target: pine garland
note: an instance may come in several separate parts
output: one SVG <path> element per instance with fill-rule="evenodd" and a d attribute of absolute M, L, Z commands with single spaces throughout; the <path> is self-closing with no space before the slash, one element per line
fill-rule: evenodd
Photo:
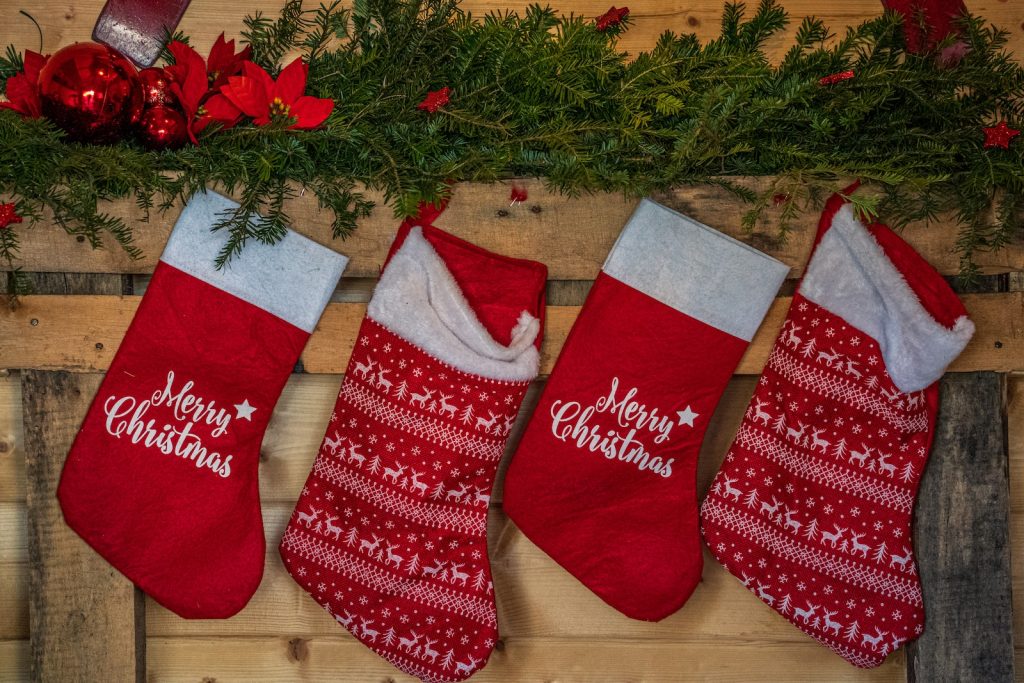
<path fill-rule="evenodd" d="M 720 38 L 702 45 L 694 35 L 662 34 L 655 48 L 631 58 L 617 49 L 616 30 L 598 31 L 593 20 L 532 6 L 524 13 L 492 13 L 479 20 L 460 10 L 457 0 L 356 0 L 350 10 L 336 2 L 305 12 L 299 0 L 288 0 L 279 18 L 248 17 L 244 35 L 258 64 L 276 74 L 285 55 L 299 49 L 310 66 L 308 94 L 335 99 L 335 110 L 322 129 L 310 131 L 244 126 L 204 134 L 199 145 L 162 153 L 146 151 L 129 140 L 105 147 L 68 143 L 51 124 L 0 111 L 0 193 L 15 197 L 26 227 L 46 216 L 98 247 L 108 235 L 135 256 L 130 226 L 98 209 L 99 201 L 134 197 L 142 210 L 162 210 L 210 185 L 235 193 L 242 206 L 215 226 L 231 233 L 219 264 L 239 254 L 248 240 L 275 243 L 289 223 L 284 201 L 302 191 L 312 192 L 333 217 L 334 235 L 344 238 L 372 208 L 362 189 L 380 190 L 399 216 L 414 214 L 419 201 L 437 201 L 454 181 L 490 182 L 509 177 L 543 177 L 551 189 L 568 194 L 608 191 L 640 196 L 686 183 L 724 185 L 752 205 L 745 222 L 752 230 L 775 196 L 788 198 L 778 229 L 783 236 L 792 217 L 853 176 L 877 190 L 857 198 L 860 206 L 896 226 L 952 211 L 961 224 L 957 244 L 965 276 L 974 274 L 973 254 L 1001 247 L 1024 233 L 1024 145 L 1019 138 L 1008 150 L 983 148 L 982 128 L 1003 119 L 1017 128 L 1024 119 L 1024 71 L 1005 50 L 1007 34 L 972 16 L 964 20 L 962 38 L 971 48 L 956 66 L 943 66 L 935 53 L 908 54 L 899 15 L 885 14 L 834 37 L 819 19 L 804 19 L 785 58 L 773 65 L 764 51 L 764 42 L 787 25 L 787 14 L 772 0 L 764 0 L 748 20 L 740 3 L 725 6 Z M 416 108 L 426 93 L 449 86 L 452 100 L 434 115 Z M 19 237 L 13 227 L 0 231 L 0 255 L 14 267 Z M 730 179 L 742 176 L 772 176 L 769 188 L 757 193 Z M 10 48 L 0 60 L 0 78 L 20 70 L 22 58 Z M 849 70 L 855 77 L 823 86 L 820 78 Z M 269 218 L 263 223 L 250 219 L 258 209 Z"/>

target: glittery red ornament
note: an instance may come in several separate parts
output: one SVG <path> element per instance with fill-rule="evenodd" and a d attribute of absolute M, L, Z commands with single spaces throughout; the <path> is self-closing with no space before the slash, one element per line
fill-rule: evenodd
<path fill-rule="evenodd" d="M 168 106 L 158 105 L 146 109 L 138 125 L 138 132 L 140 140 L 147 148 L 153 150 L 176 149 L 182 146 L 188 140 L 188 126 L 184 115 L 179 111 Z"/>
<path fill-rule="evenodd" d="M 179 106 L 178 99 L 172 91 L 173 78 L 162 68 L 154 67 L 140 70 L 138 75 L 142 90 L 144 107 L 159 106 L 168 106 L 175 107 Z"/>
<path fill-rule="evenodd" d="M 851 70 L 844 71 L 826 76 L 819 79 L 819 85 L 824 86 L 833 85 L 840 82 L 851 79 L 855 77 L 855 72 Z"/>
<path fill-rule="evenodd" d="M 62 49 L 51 57 L 39 75 L 39 86 L 43 115 L 65 131 L 72 140 L 83 142 L 108 143 L 122 139 L 130 126 L 141 113 L 143 98 L 136 69 L 127 59 L 112 49 L 95 43 L 79 43 Z"/>

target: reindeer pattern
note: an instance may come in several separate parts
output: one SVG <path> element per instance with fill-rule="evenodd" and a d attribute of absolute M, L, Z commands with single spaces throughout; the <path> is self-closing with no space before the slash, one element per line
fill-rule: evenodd
<path fill-rule="evenodd" d="M 807 633 L 861 666 L 871 666 L 920 633 L 923 608 L 912 604 L 919 592 L 910 541 L 909 504 L 895 510 L 895 500 L 910 500 L 927 458 L 928 435 L 923 426 L 928 392 L 903 393 L 889 379 L 875 341 L 797 295 L 734 441 L 704 503 L 732 522 L 724 524 L 702 512 L 705 538 L 713 553 L 750 591 Z M 881 580 L 901 582 L 901 598 L 871 591 L 848 591 L 844 572 L 864 572 Z M 827 392 L 843 390 L 858 399 L 861 411 L 834 404 Z M 790 539 L 785 554 L 754 542 L 748 551 L 745 539 Z M 810 557 L 828 559 L 816 572 L 802 573 Z M 804 374 L 782 369 L 798 365 Z M 827 378 L 828 386 L 815 384 L 818 377 Z M 821 568 L 836 566 L 836 575 Z"/>
<path fill-rule="evenodd" d="M 295 544 L 316 544 L 318 561 L 301 552 L 285 559 L 290 572 L 342 627 L 393 662 L 409 662 L 408 672 L 442 680 L 469 674 L 486 661 L 497 635 L 495 628 L 474 624 L 471 633 L 456 627 L 466 618 L 443 602 L 493 600 L 493 585 L 488 564 L 484 529 L 494 475 L 504 442 L 514 423 L 528 382 L 495 382 L 465 374 L 430 357 L 367 320 L 357 342 L 320 454 L 297 506 L 288 534 L 297 532 Z M 363 571 L 389 577 L 395 588 L 372 589 L 351 574 Z M 478 520 L 478 531 L 466 531 L 467 520 Z M 367 505 L 364 497 L 371 495 L 383 503 Z M 327 582 L 326 575 L 341 574 L 342 581 Z M 415 520 L 434 519 L 429 525 Z"/>

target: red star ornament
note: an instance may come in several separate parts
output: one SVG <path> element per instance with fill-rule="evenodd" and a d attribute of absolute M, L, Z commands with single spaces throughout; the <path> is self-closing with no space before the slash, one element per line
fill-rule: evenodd
<path fill-rule="evenodd" d="M 0 203 L 0 229 L 8 228 L 11 224 L 22 223 L 24 218 L 16 213 L 14 203 Z"/>
<path fill-rule="evenodd" d="M 995 148 L 1008 149 L 1011 140 L 1020 134 L 1020 130 L 1010 128 L 1005 121 L 1000 121 L 997 125 L 983 128 L 985 137 L 984 148 Z"/>

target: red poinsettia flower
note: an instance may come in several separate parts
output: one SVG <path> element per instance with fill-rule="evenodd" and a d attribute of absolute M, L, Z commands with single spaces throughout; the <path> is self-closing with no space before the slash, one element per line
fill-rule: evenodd
<path fill-rule="evenodd" d="M 446 86 L 436 91 L 432 91 L 428 93 L 424 100 L 417 105 L 418 109 L 427 111 L 432 114 L 437 112 L 440 108 L 448 104 L 450 100 L 450 88 Z"/>
<path fill-rule="evenodd" d="M 611 28 L 619 26 L 625 18 L 629 15 L 630 11 L 628 7 L 617 8 L 613 6 L 605 13 L 596 19 L 595 26 L 598 31 L 603 32 Z"/>
<path fill-rule="evenodd" d="M 197 143 L 197 135 L 212 123 L 217 122 L 224 128 L 230 128 L 241 119 L 241 111 L 223 95 L 210 90 L 206 63 L 195 50 L 181 42 L 174 41 L 167 47 L 175 59 L 175 64 L 164 68 L 173 80 L 171 90 L 177 96 L 189 125 L 189 136 L 193 143 Z"/>
<path fill-rule="evenodd" d="M 24 67 L 22 72 L 7 79 L 6 86 L 6 96 L 8 101 L 0 102 L 0 109 L 10 109 L 30 118 L 39 118 L 42 114 L 38 85 L 39 73 L 50 58 L 26 49 L 24 57 Z"/>
<path fill-rule="evenodd" d="M 308 71 L 308 67 L 299 57 L 282 70 L 276 81 L 264 70 L 252 62 L 244 62 L 242 75 L 229 77 L 228 84 L 221 87 L 222 94 L 248 116 L 252 117 L 256 125 L 263 126 L 275 121 L 289 121 L 288 128 L 309 130 L 315 128 L 324 122 L 333 110 L 334 101 L 328 98 L 318 98 L 304 95 Z"/>
<path fill-rule="evenodd" d="M 240 52 L 235 54 L 235 40 L 225 41 L 223 31 L 215 42 L 210 52 L 206 65 L 209 84 L 210 89 L 217 90 L 228 82 L 228 78 L 242 72 L 243 63 L 251 59 L 252 50 L 251 46 L 247 46 Z"/>
<path fill-rule="evenodd" d="M 24 218 L 16 213 L 16 205 L 13 203 L 0 203 L 0 229 L 8 228 L 11 224 L 22 223 Z"/>

